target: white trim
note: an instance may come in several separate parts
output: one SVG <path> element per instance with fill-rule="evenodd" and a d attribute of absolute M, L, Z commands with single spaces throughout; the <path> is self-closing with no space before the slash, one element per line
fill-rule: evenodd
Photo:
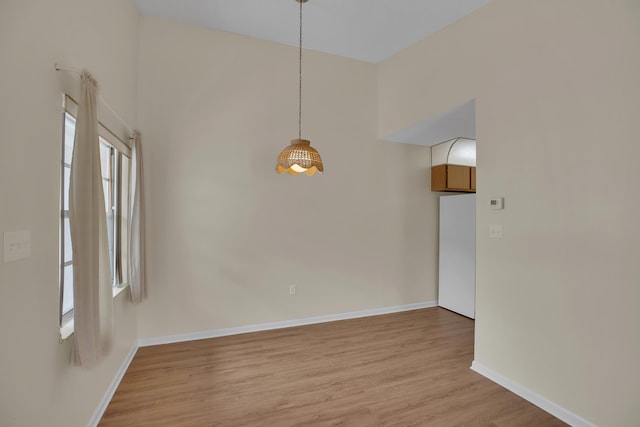
<path fill-rule="evenodd" d="M 71 318 L 64 322 L 62 326 L 60 328 L 60 337 L 59 342 L 62 343 L 70 337 L 74 332 L 74 319 L 71 315 Z"/>
<path fill-rule="evenodd" d="M 104 104 L 126 128 L 126 130 L 120 129 L 120 127 L 113 123 L 109 126 L 105 125 L 100 117 L 98 122 L 99 132 L 99 136 L 106 140 L 118 150 L 130 158 L 131 156 L 131 145 L 130 136 L 133 132 L 119 116 L 100 98 L 98 99 L 104 103 Z M 78 110 L 78 104 L 72 96 L 65 92 L 63 99 L 63 110 L 75 119 L 77 118 Z"/>
<path fill-rule="evenodd" d="M 372 316 L 415 310 L 437 306 L 437 301 L 424 302 L 404 305 L 384 307 L 373 309 L 311 317 L 274 322 L 257 324 L 187 333 L 172 335 L 144 338 L 138 339 L 138 346 L 142 347 L 213 338 L 218 337 L 284 328 L 337 321 Z"/>
<path fill-rule="evenodd" d="M 122 364 L 101 400 L 95 410 L 87 426 L 90 427 L 97 427 L 113 396 L 134 357 L 139 347 L 135 342 L 132 348 Z"/>
<path fill-rule="evenodd" d="M 597 425 L 590 422 L 573 413 L 544 397 L 530 390 L 518 383 L 489 368 L 474 360 L 471 365 L 471 369 L 507 389 L 565 422 L 574 427 L 597 427 Z"/>

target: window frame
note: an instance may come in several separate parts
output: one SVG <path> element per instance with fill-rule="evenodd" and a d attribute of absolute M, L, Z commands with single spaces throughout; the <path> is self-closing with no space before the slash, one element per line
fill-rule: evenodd
<path fill-rule="evenodd" d="M 105 201 L 105 208 L 109 207 L 113 212 L 113 233 L 109 238 L 113 240 L 113 248 L 109 247 L 110 253 L 113 249 L 113 257 L 110 257 L 113 297 L 117 296 L 129 285 L 127 271 L 123 271 L 123 264 L 128 269 L 128 263 L 121 258 L 127 256 L 125 233 L 128 239 L 129 232 L 128 225 L 122 221 L 128 218 L 128 212 L 124 213 L 122 209 L 130 210 L 130 177 L 132 164 L 131 159 L 131 146 L 99 121 L 99 143 L 109 149 L 109 167 L 107 179 L 109 183 L 109 194 Z M 74 134 L 77 116 L 78 104 L 69 94 L 63 94 L 62 129 L 60 187 L 59 262 L 59 317 L 60 339 L 61 343 L 74 332 L 74 307 L 64 312 L 64 278 L 65 268 L 73 264 L 73 253 L 69 261 L 65 261 L 65 221 L 69 216 L 69 210 L 64 208 L 69 196 L 65 191 L 65 169 L 71 169 L 71 161 L 65 163 L 67 124 L 67 115 L 74 120 Z M 125 158 L 129 161 L 125 171 Z M 101 160 L 101 173 L 103 181 L 102 168 L 102 157 Z M 128 188 L 123 188 L 123 182 Z M 126 180 L 122 175 L 126 173 Z M 123 227 L 127 228 L 123 234 Z"/>

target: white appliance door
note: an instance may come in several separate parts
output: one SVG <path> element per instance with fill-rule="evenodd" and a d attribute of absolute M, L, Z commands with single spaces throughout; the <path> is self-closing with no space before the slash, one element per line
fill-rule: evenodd
<path fill-rule="evenodd" d="M 438 301 L 440 306 L 468 317 L 475 318 L 475 288 L 476 266 L 476 194 L 466 194 L 464 195 L 440 196 L 439 241 L 439 294 Z"/>

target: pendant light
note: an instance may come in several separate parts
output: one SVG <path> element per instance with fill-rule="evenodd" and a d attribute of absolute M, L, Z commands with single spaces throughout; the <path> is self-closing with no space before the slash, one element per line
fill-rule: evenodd
<path fill-rule="evenodd" d="M 298 138 L 292 140 L 290 145 L 284 148 L 279 155 L 276 170 L 279 174 L 286 172 L 293 176 L 302 173 L 310 176 L 318 172 L 323 173 L 323 166 L 321 158 L 317 150 L 310 146 L 310 140 L 302 139 L 301 135 L 302 109 L 302 4 L 309 0 L 296 0 L 299 4 L 299 71 Z"/>

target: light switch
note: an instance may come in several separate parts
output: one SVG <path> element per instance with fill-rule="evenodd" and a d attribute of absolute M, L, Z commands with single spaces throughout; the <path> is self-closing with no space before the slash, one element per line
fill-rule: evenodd
<path fill-rule="evenodd" d="M 31 255 L 31 238 L 29 229 L 22 231 L 4 232 L 4 261 L 5 263 L 25 258 L 29 258 Z"/>
<path fill-rule="evenodd" d="M 489 226 L 489 237 L 494 238 L 502 238 L 502 226 L 493 224 Z"/>

